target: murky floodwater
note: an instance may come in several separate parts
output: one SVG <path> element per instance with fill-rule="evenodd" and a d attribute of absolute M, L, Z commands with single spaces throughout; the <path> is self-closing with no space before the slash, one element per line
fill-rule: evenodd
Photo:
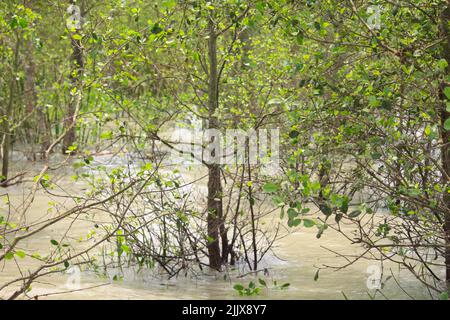
<path fill-rule="evenodd" d="M 329 228 L 320 239 L 316 239 L 316 228 L 300 228 L 281 239 L 275 244 L 274 253 L 267 256 L 263 262 L 270 272 L 268 276 L 261 275 L 271 288 L 273 279 L 279 284 L 290 283 L 289 289 L 283 290 L 275 288 L 264 289 L 257 298 L 268 299 L 344 299 L 344 295 L 350 299 L 369 299 L 368 291 L 371 295 L 375 291 L 368 289 L 367 283 L 369 275 L 368 268 L 376 263 L 362 259 L 340 271 L 325 269 L 320 271 L 319 278 L 315 281 L 314 276 L 318 267 L 325 265 L 340 266 L 345 262 L 325 248 L 342 253 L 357 253 L 361 249 L 355 246 L 349 246 L 348 241 Z M 225 279 L 223 274 L 212 274 L 195 277 L 179 277 L 175 279 L 167 280 L 155 277 L 151 272 L 142 271 L 138 273 L 125 270 L 123 280 L 115 281 L 107 277 L 101 277 L 89 271 L 80 273 L 79 289 L 90 288 L 85 290 L 67 293 L 74 289 L 73 275 L 65 274 L 54 274 L 41 278 L 31 286 L 30 296 L 45 294 L 50 294 L 41 298 L 63 299 L 240 299 L 238 295 L 233 289 L 233 285 L 237 283 L 247 284 L 259 278 L 249 274 L 243 278 L 236 278 L 236 273 L 232 273 Z M 41 232 L 21 244 L 18 248 L 30 252 L 48 252 L 50 240 L 65 232 L 70 221 L 65 221 Z M 384 263 L 384 275 L 394 275 L 404 289 L 415 298 L 429 298 L 426 289 L 406 271 L 399 270 L 396 266 Z M 27 218 L 28 222 L 45 219 L 58 213 L 48 211 L 49 202 L 56 201 L 62 204 L 73 205 L 70 198 L 65 199 L 57 198 L 39 191 Z M 27 193 L 26 187 L 31 183 L 27 183 L 0 190 L 2 194 L 8 193 L 13 207 L 19 207 Z M 14 259 L 0 263 L 0 285 L 19 275 Z M 388 299 L 404 299 L 409 298 L 392 278 L 385 284 L 382 292 Z M 95 221 L 78 220 L 72 226 L 69 234 L 71 238 L 75 239 L 93 229 Z M 84 185 L 69 181 L 63 172 L 59 172 L 61 179 L 59 183 L 73 194 L 82 190 Z M 35 259 L 27 258 L 17 259 L 23 274 L 37 266 Z M 36 170 L 40 165 L 16 160 L 14 170 Z M 266 220 L 268 224 L 277 222 L 277 213 Z M 6 212 L 7 206 L 4 202 L 0 209 L 3 216 Z M 377 294 L 377 298 L 383 299 L 383 295 Z M 61 294 L 51 295 L 58 292 Z"/>

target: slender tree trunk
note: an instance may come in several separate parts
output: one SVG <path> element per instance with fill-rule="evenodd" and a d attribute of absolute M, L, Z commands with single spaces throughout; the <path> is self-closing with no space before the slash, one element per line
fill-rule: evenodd
<path fill-rule="evenodd" d="M 8 178 L 9 170 L 9 157 L 11 140 L 10 123 L 12 115 L 13 104 L 14 84 L 15 80 L 11 79 L 9 94 L 10 94 L 8 103 L 6 111 L 6 117 L 3 121 L 3 128 L 4 136 L 2 150 L 2 156 L 3 154 L 2 163 L 2 171 L 0 179 L 1 183 L 5 182 Z"/>
<path fill-rule="evenodd" d="M 70 146 L 73 145 L 76 140 L 76 112 L 75 112 L 77 101 L 76 95 L 79 95 L 80 85 L 82 74 L 84 69 L 82 41 L 77 37 L 76 39 L 72 33 L 71 38 L 71 43 L 72 51 L 71 60 L 72 68 L 70 76 L 71 87 L 70 93 L 70 97 L 66 115 L 64 119 L 64 127 L 67 132 L 63 138 L 62 153 L 65 154 Z M 76 29 L 76 34 L 80 35 L 82 29 L 80 20 Z M 82 18 L 81 14 L 83 10 L 80 10 L 80 19 Z M 73 0 L 69 3 L 74 4 Z"/>
<path fill-rule="evenodd" d="M 441 85 L 440 97 L 444 102 L 441 107 L 441 137 L 443 145 L 442 148 L 442 166 L 447 176 L 450 176 L 450 131 L 446 131 L 444 127 L 444 122 L 450 117 L 450 113 L 446 109 L 444 89 L 450 86 L 450 84 L 444 81 Z M 447 288 L 450 292 L 450 195 L 448 192 L 444 192 L 443 199 L 448 211 L 445 214 L 444 224 L 446 248 L 445 251 L 446 279 Z M 446 8 L 443 12 L 441 18 L 441 25 L 442 33 L 445 38 L 443 49 L 443 57 L 450 65 L 450 32 L 448 24 L 450 20 L 450 0 L 449 0 Z M 446 185 L 449 183 L 448 179 L 444 176 L 443 184 Z M 448 65 L 446 69 L 446 75 L 450 74 L 450 68 Z"/>
<path fill-rule="evenodd" d="M 2 171 L 0 179 L 0 185 L 8 179 L 9 169 L 9 161 L 11 142 L 11 137 L 12 133 L 11 128 L 11 123 L 13 120 L 14 94 L 14 89 L 16 86 L 16 74 L 18 70 L 19 59 L 20 39 L 17 33 L 16 44 L 15 48 L 14 57 L 13 67 L 14 73 L 10 80 L 9 97 L 8 103 L 6 109 L 5 119 L 3 119 L 3 132 L 4 136 L 2 150 L 3 159 L 2 160 Z"/>
<path fill-rule="evenodd" d="M 218 163 L 211 163 L 208 168 L 208 188 L 207 211 L 208 250 L 209 264 L 211 268 L 219 270 L 221 266 L 221 259 L 219 243 L 219 228 L 223 214 L 222 209 L 222 192 L 220 167 Z M 218 82 L 217 59 L 217 36 L 215 32 L 214 22 L 210 18 L 209 25 L 208 54 L 209 56 L 209 86 L 208 93 L 209 129 L 218 129 L 218 120 L 215 112 L 218 106 Z"/>
<path fill-rule="evenodd" d="M 28 124 L 29 128 L 29 138 L 32 143 L 41 141 L 41 158 L 45 157 L 45 152 L 49 145 L 49 139 L 47 131 L 47 122 L 42 108 L 39 108 L 37 104 L 38 102 L 36 88 L 36 65 L 34 55 L 33 40 L 30 38 L 26 41 L 25 46 L 26 58 L 24 62 L 25 64 L 25 71 L 24 96 L 27 113 L 31 113 L 36 109 L 37 113 L 37 117 L 35 120 Z M 24 5 L 28 8 L 33 9 L 32 7 L 33 1 L 31 0 L 26 0 Z M 37 131 L 35 130 L 36 126 L 33 124 L 37 124 Z M 34 151 L 33 153 L 33 159 L 35 156 Z"/>
<path fill-rule="evenodd" d="M 250 207 L 251 227 L 252 240 L 253 260 L 253 270 L 257 271 L 258 265 L 258 253 L 257 248 L 256 231 L 256 218 L 254 210 L 253 195 L 252 187 L 250 184 L 248 187 L 249 207 Z M 252 179 L 250 161 L 250 143 L 249 138 L 246 142 L 247 163 L 248 179 L 251 183 Z"/>

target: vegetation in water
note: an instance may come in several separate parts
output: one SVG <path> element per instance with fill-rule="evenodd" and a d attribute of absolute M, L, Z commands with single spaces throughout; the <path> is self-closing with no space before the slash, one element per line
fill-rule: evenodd
<path fill-rule="evenodd" d="M 149 271 L 157 278 L 202 277 L 231 273 L 234 281 L 246 273 L 259 274 L 276 258 L 277 242 L 295 231 L 313 232 L 321 242 L 331 233 L 339 235 L 354 252 L 338 252 L 328 246 L 337 263 L 318 265 L 313 280 L 331 270 L 345 270 L 362 260 L 375 264 L 367 280 L 368 298 L 384 297 L 384 284 L 396 285 L 402 294 L 414 298 L 398 278 L 401 272 L 413 277 L 431 299 L 448 299 L 450 278 L 450 2 L 446 0 L 303 1 L 279 0 L 163 0 L 150 2 L 141 0 L 74 0 L 60 1 L 4 0 L 0 2 L 0 262 L 7 272 L 0 276 L 0 299 L 38 298 L 42 295 L 35 289 L 44 277 L 69 274 L 74 283 L 81 272 L 121 280 L 130 269 L 136 275 Z M 240 296 L 258 295 L 267 287 L 263 279 L 233 286 Z M 284 289 L 290 285 L 273 283 L 273 287 Z M 46 199 L 44 206 L 35 199 Z"/>

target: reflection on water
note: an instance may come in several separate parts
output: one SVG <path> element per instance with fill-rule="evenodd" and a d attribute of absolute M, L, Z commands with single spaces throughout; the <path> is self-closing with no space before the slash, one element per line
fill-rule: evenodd
<path fill-rule="evenodd" d="M 246 285 L 251 281 L 257 281 L 258 277 L 263 277 L 270 287 L 273 279 L 279 283 L 291 283 L 287 290 L 273 289 L 264 289 L 258 298 L 267 299 L 344 299 L 344 295 L 350 299 L 369 299 L 368 292 L 373 294 L 375 290 L 369 290 L 367 286 L 369 266 L 374 265 L 374 261 L 360 260 L 340 271 L 329 269 L 322 269 L 316 282 L 314 278 L 317 268 L 326 265 L 340 266 L 345 262 L 325 248 L 342 253 L 357 253 L 361 249 L 355 246 L 349 246 L 347 240 L 329 228 L 320 239 L 316 239 L 316 233 L 314 229 L 301 228 L 284 237 L 277 242 L 273 253 L 267 256 L 263 263 L 268 270 L 268 275 L 248 275 L 242 278 L 236 278 L 238 273 L 231 270 L 225 273 L 212 273 L 205 275 L 182 277 L 168 280 L 157 277 L 149 271 L 122 270 L 123 279 L 113 280 L 116 270 L 109 270 L 108 276 L 102 277 L 88 271 L 80 272 L 78 287 L 74 287 L 73 274 L 56 274 L 42 278 L 32 286 L 31 295 L 70 291 L 77 289 L 95 287 L 90 289 L 53 295 L 43 298 L 88 299 L 240 299 L 233 289 L 233 284 L 240 283 Z M 397 266 L 384 263 L 384 277 L 393 276 L 385 284 L 381 292 L 389 299 L 407 299 L 404 289 L 415 298 L 429 299 L 427 290 L 405 270 L 398 270 Z M 57 224 L 22 243 L 20 249 L 30 252 L 47 252 L 51 240 L 66 231 L 68 222 Z M 59 201 L 71 206 L 70 199 L 59 199 L 38 191 L 27 221 L 36 221 L 57 214 L 48 210 L 48 202 Z M 27 183 L 4 189 L 10 194 L 12 207 L 20 206 L 26 193 Z M 70 228 L 70 237 L 77 238 L 93 229 L 95 221 L 79 220 Z M 0 285 L 18 275 L 17 268 L 13 261 L 8 261 L 0 265 Z M 81 191 L 83 185 L 66 181 L 64 173 L 59 173 L 61 177 L 60 184 L 64 184 L 65 189 L 73 193 Z M 25 273 L 37 266 L 36 261 L 26 258 L 20 261 L 21 271 Z M 36 170 L 37 166 L 23 161 L 15 161 L 16 170 Z M 184 179 L 195 179 L 203 174 L 195 169 L 192 174 Z M 267 224 L 276 223 L 278 218 L 276 214 L 266 219 Z M 102 158 L 95 159 L 106 165 L 108 161 Z M 1 209 L 4 215 L 7 205 L 3 203 Z M 395 279 L 399 282 L 403 289 L 396 284 Z M 376 298 L 385 298 L 381 295 L 377 294 Z"/>

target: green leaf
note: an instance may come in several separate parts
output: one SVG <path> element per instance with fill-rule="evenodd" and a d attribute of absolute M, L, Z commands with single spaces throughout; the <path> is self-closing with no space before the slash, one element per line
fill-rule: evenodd
<path fill-rule="evenodd" d="M 438 67 L 442 70 L 445 70 L 446 67 L 447 69 L 448 63 L 445 59 L 440 59 L 437 63 Z"/>
<path fill-rule="evenodd" d="M 287 211 L 288 217 L 289 219 L 293 219 L 297 217 L 298 216 L 298 212 L 293 208 L 289 208 Z"/>
<path fill-rule="evenodd" d="M 82 38 L 82 36 L 78 34 L 73 34 L 72 37 L 74 40 L 81 40 Z"/>
<path fill-rule="evenodd" d="M 28 22 L 23 18 L 20 18 L 19 20 L 19 24 L 22 28 L 26 28 L 28 26 Z"/>
<path fill-rule="evenodd" d="M 315 29 L 318 31 L 322 30 L 321 29 L 321 25 L 320 22 L 316 21 L 315 20 L 314 25 Z"/>
<path fill-rule="evenodd" d="M 287 289 L 290 285 L 290 283 L 285 283 L 282 285 L 281 286 L 282 291 L 283 289 Z"/>
<path fill-rule="evenodd" d="M 307 228 L 313 227 L 315 225 L 315 221 L 314 221 L 310 219 L 303 219 L 304 226 Z"/>
<path fill-rule="evenodd" d="M 444 93 L 447 99 L 450 100 L 450 87 L 446 87 L 444 90 Z"/>
<path fill-rule="evenodd" d="M 349 201 L 347 197 L 345 197 L 342 201 L 342 203 L 340 207 L 340 209 L 343 213 L 347 213 L 348 209 L 348 203 Z"/>
<path fill-rule="evenodd" d="M 66 261 L 68 260 L 64 261 L 64 266 L 67 270 L 68 269 L 70 265 L 68 261 Z"/>
<path fill-rule="evenodd" d="M 370 96 L 369 99 L 369 105 L 372 107 L 377 107 L 381 105 L 381 103 L 377 98 L 376 96 Z"/>
<path fill-rule="evenodd" d="M 450 118 L 448 118 L 444 123 L 444 128 L 446 131 L 450 131 Z"/>
<path fill-rule="evenodd" d="M 319 273 L 320 269 L 318 269 L 315 274 L 314 277 L 314 281 L 317 281 L 319 278 Z"/>
<path fill-rule="evenodd" d="M 290 219 L 288 222 L 288 226 L 291 227 L 296 227 L 300 225 L 302 221 L 301 219 Z"/>
<path fill-rule="evenodd" d="M 16 17 L 13 17 L 9 24 L 11 28 L 11 29 L 15 29 L 18 25 L 18 21 Z"/>
<path fill-rule="evenodd" d="M 263 13 L 264 11 L 265 6 L 265 2 L 264 1 L 260 1 L 258 2 L 257 2 L 255 6 L 260 13 Z"/>
<path fill-rule="evenodd" d="M 15 255 L 20 258 L 25 258 L 26 255 L 25 254 L 23 251 L 17 251 L 16 250 Z"/>
<path fill-rule="evenodd" d="M 279 186 L 277 184 L 271 183 L 266 183 L 263 187 L 264 192 L 269 193 L 273 193 L 278 191 L 279 190 Z"/>
<path fill-rule="evenodd" d="M 236 284 L 232 287 L 237 291 L 241 291 L 244 290 L 244 286 L 241 284 Z"/>
<path fill-rule="evenodd" d="M 103 132 L 100 136 L 101 139 L 112 139 L 113 134 L 112 133 L 111 131 L 105 131 L 107 132 Z"/>
<path fill-rule="evenodd" d="M 10 252 L 6 253 L 4 257 L 6 260 L 10 260 L 14 258 L 14 254 L 13 252 Z"/>
<path fill-rule="evenodd" d="M 128 254 L 130 251 L 129 246 L 125 245 L 122 245 L 121 248 L 123 251 L 124 252 Z"/>
<path fill-rule="evenodd" d="M 58 241 L 57 241 L 53 239 L 49 241 L 52 243 L 50 244 L 57 246 L 59 245 Z"/>
<path fill-rule="evenodd" d="M 265 287 L 267 287 L 267 285 L 265 281 L 266 280 L 264 280 L 260 278 L 258 280 L 261 285 Z"/>
<path fill-rule="evenodd" d="M 355 218 L 361 214 L 361 211 L 359 210 L 355 210 L 351 212 L 348 216 L 351 218 Z"/>
<path fill-rule="evenodd" d="M 322 212 L 324 214 L 327 216 L 331 215 L 332 211 L 330 207 L 326 204 L 321 204 L 319 207 L 319 208 Z"/>
<path fill-rule="evenodd" d="M 151 31 L 151 33 L 156 34 L 158 34 L 162 32 L 163 30 L 159 24 L 157 23 L 155 23 L 152 28 Z"/>
<path fill-rule="evenodd" d="M 293 130 L 289 133 L 289 137 L 293 139 L 299 136 L 299 132 L 295 130 Z"/>
<path fill-rule="evenodd" d="M 327 224 L 323 224 L 323 225 L 318 226 L 318 232 L 316 236 L 317 239 L 320 239 L 323 233 L 328 227 L 328 225 Z"/>
<path fill-rule="evenodd" d="M 449 296 L 448 292 L 442 292 L 439 296 L 439 300 L 449 300 Z"/>

